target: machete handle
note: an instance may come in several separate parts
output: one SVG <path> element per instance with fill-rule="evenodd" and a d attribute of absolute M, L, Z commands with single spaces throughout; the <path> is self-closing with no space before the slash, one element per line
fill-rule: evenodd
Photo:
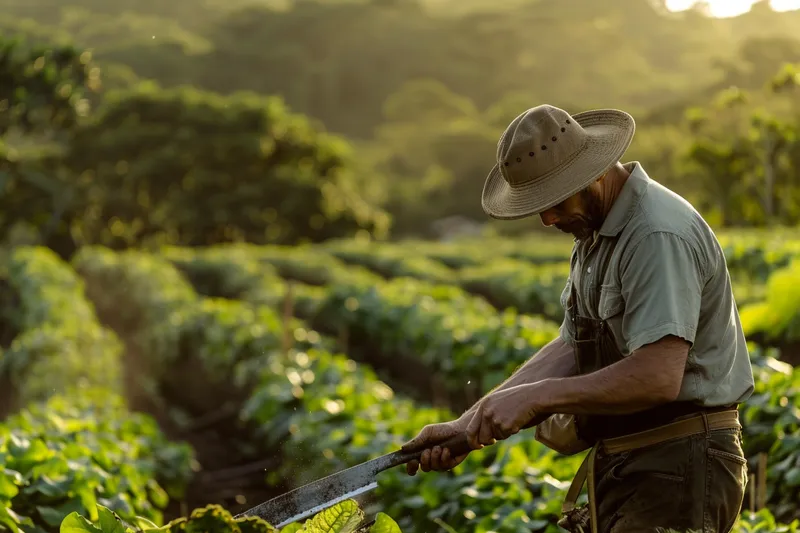
<path fill-rule="evenodd" d="M 419 450 L 411 452 L 406 452 L 398 451 L 390 454 L 391 459 L 388 467 L 392 467 L 407 463 L 413 460 L 419 460 L 422 454 L 425 449 L 430 449 L 436 446 L 449 449 L 451 457 L 455 457 L 473 451 L 473 449 L 468 441 L 466 433 L 460 433 L 442 442 L 429 445 Z"/>
<path fill-rule="evenodd" d="M 451 457 L 456 457 L 473 451 L 472 447 L 469 443 L 466 433 L 460 433 L 448 439 L 442 443 L 437 444 L 433 446 L 438 446 L 443 449 L 446 448 L 450 450 Z"/>

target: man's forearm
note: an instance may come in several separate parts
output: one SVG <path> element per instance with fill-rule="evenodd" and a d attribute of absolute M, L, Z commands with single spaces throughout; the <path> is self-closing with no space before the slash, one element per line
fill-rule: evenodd
<path fill-rule="evenodd" d="M 535 355 L 515 370 L 509 378 L 486 394 L 484 398 L 493 392 L 506 389 L 520 385 L 528 384 L 550 378 L 563 378 L 575 375 L 576 371 L 575 358 L 572 346 L 563 341 L 559 336 L 538 351 Z M 474 413 L 480 403 L 478 400 L 465 414 Z"/>
<path fill-rule="evenodd" d="M 530 403 L 537 406 L 539 410 L 547 413 L 617 415 L 631 414 L 675 400 L 679 393 L 688 350 L 688 343 L 678 338 L 669 338 L 639 350 L 621 361 L 595 372 L 580 376 L 550 378 L 530 386 Z"/>

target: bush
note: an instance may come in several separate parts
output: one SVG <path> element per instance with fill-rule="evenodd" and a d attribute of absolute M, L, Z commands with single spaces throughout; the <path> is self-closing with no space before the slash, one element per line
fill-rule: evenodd
<path fill-rule="evenodd" d="M 36 531 L 55 532 L 62 520 L 73 511 L 89 513 L 91 519 L 98 520 L 96 504 L 107 506 L 128 519 L 140 515 L 160 524 L 169 497 L 181 497 L 191 471 L 192 453 L 188 445 L 169 443 L 149 416 L 129 413 L 120 395 L 106 389 L 88 389 L 50 398 L 46 403 L 33 404 L 0 425 L 0 460 L 4 468 L 0 475 L 0 524 L 14 533 Z"/>
<path fill-rule="evenodd" d="M 101 326 L 92 305 L 85 295 L 83 282 L 72 268 L 49 249 L 38 247 L 18 247 L 12 251 L 8 260 L 7 284 L 17 295 L 19 303 L 17 309 L 7 310 L 6 320 L 10 320 L 18 333 L 0 359 L 0 374 L 15 388 L 16 404 L 23 405 L 31 401 L 43 400 L 69 386 L 81 385 L 117 388 L 121 383 L 120 353 L 122 344 L 113 332 Z"/>

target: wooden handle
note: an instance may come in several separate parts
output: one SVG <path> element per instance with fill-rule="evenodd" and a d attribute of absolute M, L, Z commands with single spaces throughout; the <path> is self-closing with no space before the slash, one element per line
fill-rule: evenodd
<path fill-rule="evenodd" d="M 472 451 L 473 450 L 468 441 L 466 433 L 462 433 L 454 436 L 442 443 L 437 445 L 443 449 L 445 448 L 449 449 L 451 457 L 456 457 Z"/>
<path fill-rule="evenodd" d="M 412 452 L 402 452 L 401 450 L 385 456 L 388 460 L 389 466 L 391 467 L 407 463 L 413 460 L 419 460 L 422 453 L 426 448 L 430 449 L 436 446 L 449 449 L 451 457 L 456 457 L 472 451 L 473 449 L 468 442 L 466 433 L 460 433 L 440 443 L 429 445 L 420 450 Z M 543 414 L 534 418 L 521 429 L 528 429 L 536 426 L 548 418 L 551 414 Z"/>
<path fill-rule="evenodd" d="M 427 448 L 432 448 L 436 446 L 449 449 L 451 457 L 457 457 L 473 450 L 468 441 L 466 433 L 460 433 L 442 442 L 429 445 L 419 450 L 411 452 L 404 452 L 400 450 L 389 455 L 389 459 L 387 468 L 397 466 L 401 464 L 405 464 L 413 460 L 419 460 L 423 451 Z"/>

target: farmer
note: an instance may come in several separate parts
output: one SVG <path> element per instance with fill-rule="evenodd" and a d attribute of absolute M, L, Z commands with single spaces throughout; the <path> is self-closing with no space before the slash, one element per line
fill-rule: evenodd
<path fill-rule="evenodd" d="M 634 136 L 635 122 L 629 114 L 616 110 L 587 111 L 573 116 L 555 106 L 542 105 L 526 111 L 513 120 L 498 142 L 497 163 L 487 177 L 482 195 L 483 210 L 494 219 L 511 220 L 538 214 L 545 226 L 553 226 L 574 236 L 570 273 L 560 301 L 566 313 L 558 336 L 455 421 L 426 426 L 403 450 L 424 450 L 419 460 L 407 464 L 408 473 L 450 470 L 465 460 L 466 455 L 454 456 L 436 444 L 465 433 L 473 450 L 503 440 L 525 428 L 536 426 L 536 439 L 565 455 L 589 450 L 564 503 L 561 525 L 571 531 L 623 532 L 653 532 L 661 528 L 722 533 L 729 531 L 740 513 L 747 473 L 737 407 L 752 394 L 754 383 L 748 353 L 722 249 L 706 221 L 686 200 L 649 177 L 640 162 L 619 163 Z M 590 504 L 576 508 L 574 501 L 587 481 Z"/>

